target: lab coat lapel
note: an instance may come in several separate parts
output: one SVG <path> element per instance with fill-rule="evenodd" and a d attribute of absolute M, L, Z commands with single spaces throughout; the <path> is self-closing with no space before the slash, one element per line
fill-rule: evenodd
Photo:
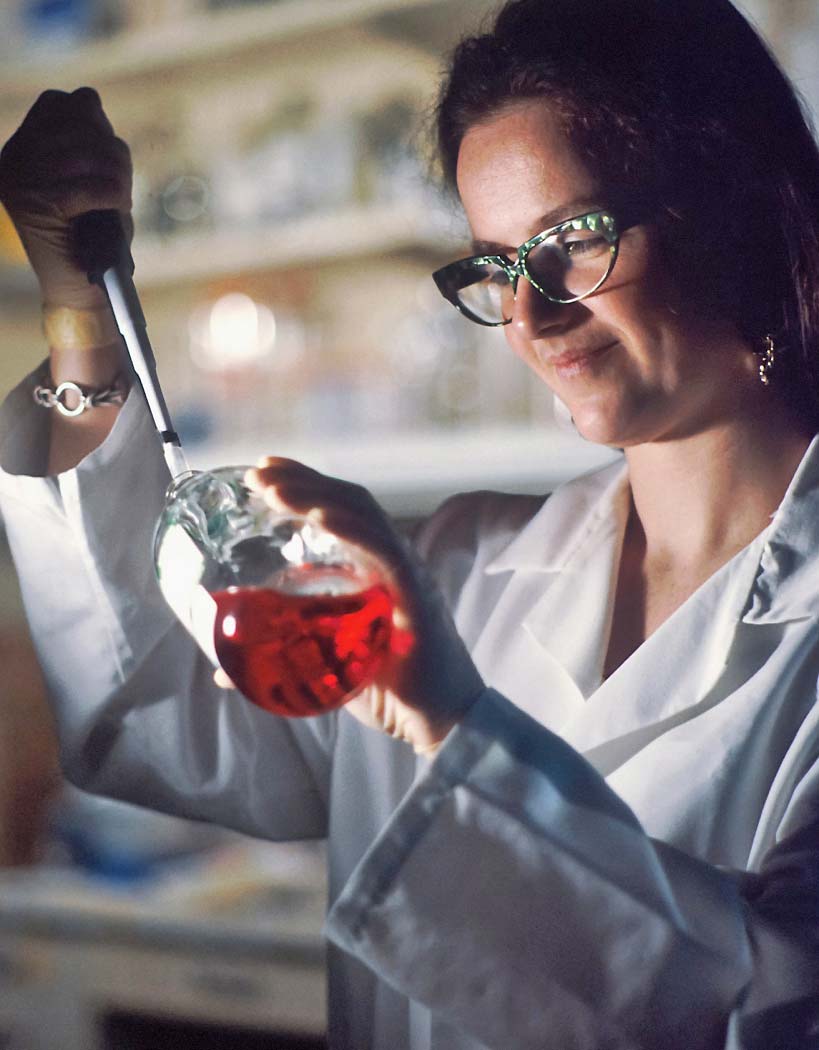
<path fill-rule="evenodd" d="M 473 657 L 487 684 L 501 692 L 519 707 L 544 726 L 555 731 L 585 702 L 581 691 L 561 661 L 542 645 L 526 626 L 525 619 L 535 600 L 548 598 L 550 591 L 561 579 L 553 573 L 522 571 L 511 579 L 487 622 L 473 651 Z"/>
<path fill-rule="evenodd" d="M 606 775 L 630 758 L 655 738 L 692 715 L 695 709 L 719 700 L 719 680 L 726 666 L 736 632 L 756 576 L 765 539 L 764 533 L 707 581 L 596 690 L 582 710 L 562 728 L 561 735 Z"/>
<path fill-rule="evenodd" d="M 589 479 L 589 483 L 557 491 L 544 508 L 485 570 L 490 575 L 507 572 L 511 577 L 474 647 L 473 655 L 486 680 L 542 724 L 556 731 L 582 707 L 600 672 L 598 656 L 601 635 L 608 632 L 610 582 L 619 556 L 628 503 L 628 489 L 624 464 L 619 461 Z M 577 630 L 578 618 L 582 618 L 583 630 Z"/>
<path fill-rule="evenodd" d="M 814 438 L 768 528 L 697 590 L 590 698 L 587 704 L 561 730 L 562 735 L 606 776 L 660 734 L 721 699 L 720 681 L 739 631 L 752 629 L 752 625 L 781 624 L 819 615 L 819 592 L 812 569 L 819 540 L 819 439 Z"/>
<path fill-rule="evenodd" d="M 589 697 L 599 685 L 602 673 L 602 657 L 609 632 L 614 580 L 619 562 L 628 510 L 629 491 L 624 479 L 604 499 L 606 512 L 599 515 L 580 543 L 573 549 L 562 570 L 523 621 L 523 629 L 539 646 L 563 666 L 583 698 Z"/>

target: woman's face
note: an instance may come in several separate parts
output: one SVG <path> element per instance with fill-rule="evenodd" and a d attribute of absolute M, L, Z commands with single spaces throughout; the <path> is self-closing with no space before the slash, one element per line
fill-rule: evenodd
<path fill-rule="evenodd" d="M 582 301 L 561 305 L 547 301 L 524 279 L 519 280 L 511 322 L 503 330 L 511 349 L 532 368 L 567 406 L 580 433 L 590 440 L 620 447 L 683 436 L 701 430 L 740 410 L 754 384 L 754 358 L 731 325 L 701 319 L 678 298 L 660 255 L 656 231 L 648 221 L 622 233 L 618 259 L 608 279 L 598 291 Z M 487 122 L 472 127 L 461 141 L 456 179 L 478 252 L 515 256 L 515 247 L 548 227 L 582 212 L 612 205 L 602 188 L 577 156 L 546 102 L 528 101 L 503 110 Z"/>

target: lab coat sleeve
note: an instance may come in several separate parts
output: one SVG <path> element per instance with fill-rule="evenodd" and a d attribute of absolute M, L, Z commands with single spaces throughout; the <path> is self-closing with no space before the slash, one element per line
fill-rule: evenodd
<path fill-rule="evenodd" d="M 577 752 L 492 690 L 487 690 L 446 742 L 352 876 L 328 917 L 328 935 L 402 992 L 444 1016 L 458 1028 L 493 1050 L 718 1050 L 806 1050 L 819 1043 L 819 951 L 817 945 L 817 832 L 783 842 L 760 875 L 720 871 L 647 836 L 630 810 Z"/>
<path fill-rule="evenodd" d="M 8 396 L 0 417 L 0 504 L 31 630 L 55 710 L 64 769 L 68 778 L 83 788 L 189 818 L 217 822 L 254 835 L 276 839 L 318 837 L 325 835 L 330 756 L 335 723 L 332 717 L 294 721 L 278 719 L 258 709 L 234 691 L 219 690 L 212 681 L 212 668 L 161 598 L 153 571 L 152 536 L 170 478 L 141 396 L 132 392 L 107 440 L 76 467 L 56 477 L 41 477 L 47 414 L 32 404 L 30 378 Z"/>

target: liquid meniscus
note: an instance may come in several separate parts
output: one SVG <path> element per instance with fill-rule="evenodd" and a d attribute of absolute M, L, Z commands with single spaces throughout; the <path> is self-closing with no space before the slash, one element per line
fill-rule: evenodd
<path fill-rule="evenodd" d="M 258 706 L 281 716 L 303 716 L 319 714 L 339 706 L 363 684 L 373 677 L 390 649 L 393 601 L 385 586 L 377 584 L 361 591 L 339 595 L 321 594 L 289 594 L 262 587 L 235 587 L 212 594 L 217 606 L 214 645 L 221 666 L 244 695 Z"/>

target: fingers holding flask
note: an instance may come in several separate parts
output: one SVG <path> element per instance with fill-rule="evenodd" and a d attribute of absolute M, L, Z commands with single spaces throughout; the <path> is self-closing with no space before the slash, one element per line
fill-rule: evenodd
<path fill-rule="evenodd" d="M 484 686 L 481 678 L 457 630 L 445 603 L 429 571 L 372 496 L 364 487 L 329 477 L 289 459 L 268 457 L 247 474 L 246 481 L 277 512 L 303 515 L 362 550 L 377 562 L 392 596 L 394 637 L 390 652 L 372 686 L 348 706 L 348 710 L 370 726 L 374 724 L 423 748 L 438 741 L 470 706 Z"/>

